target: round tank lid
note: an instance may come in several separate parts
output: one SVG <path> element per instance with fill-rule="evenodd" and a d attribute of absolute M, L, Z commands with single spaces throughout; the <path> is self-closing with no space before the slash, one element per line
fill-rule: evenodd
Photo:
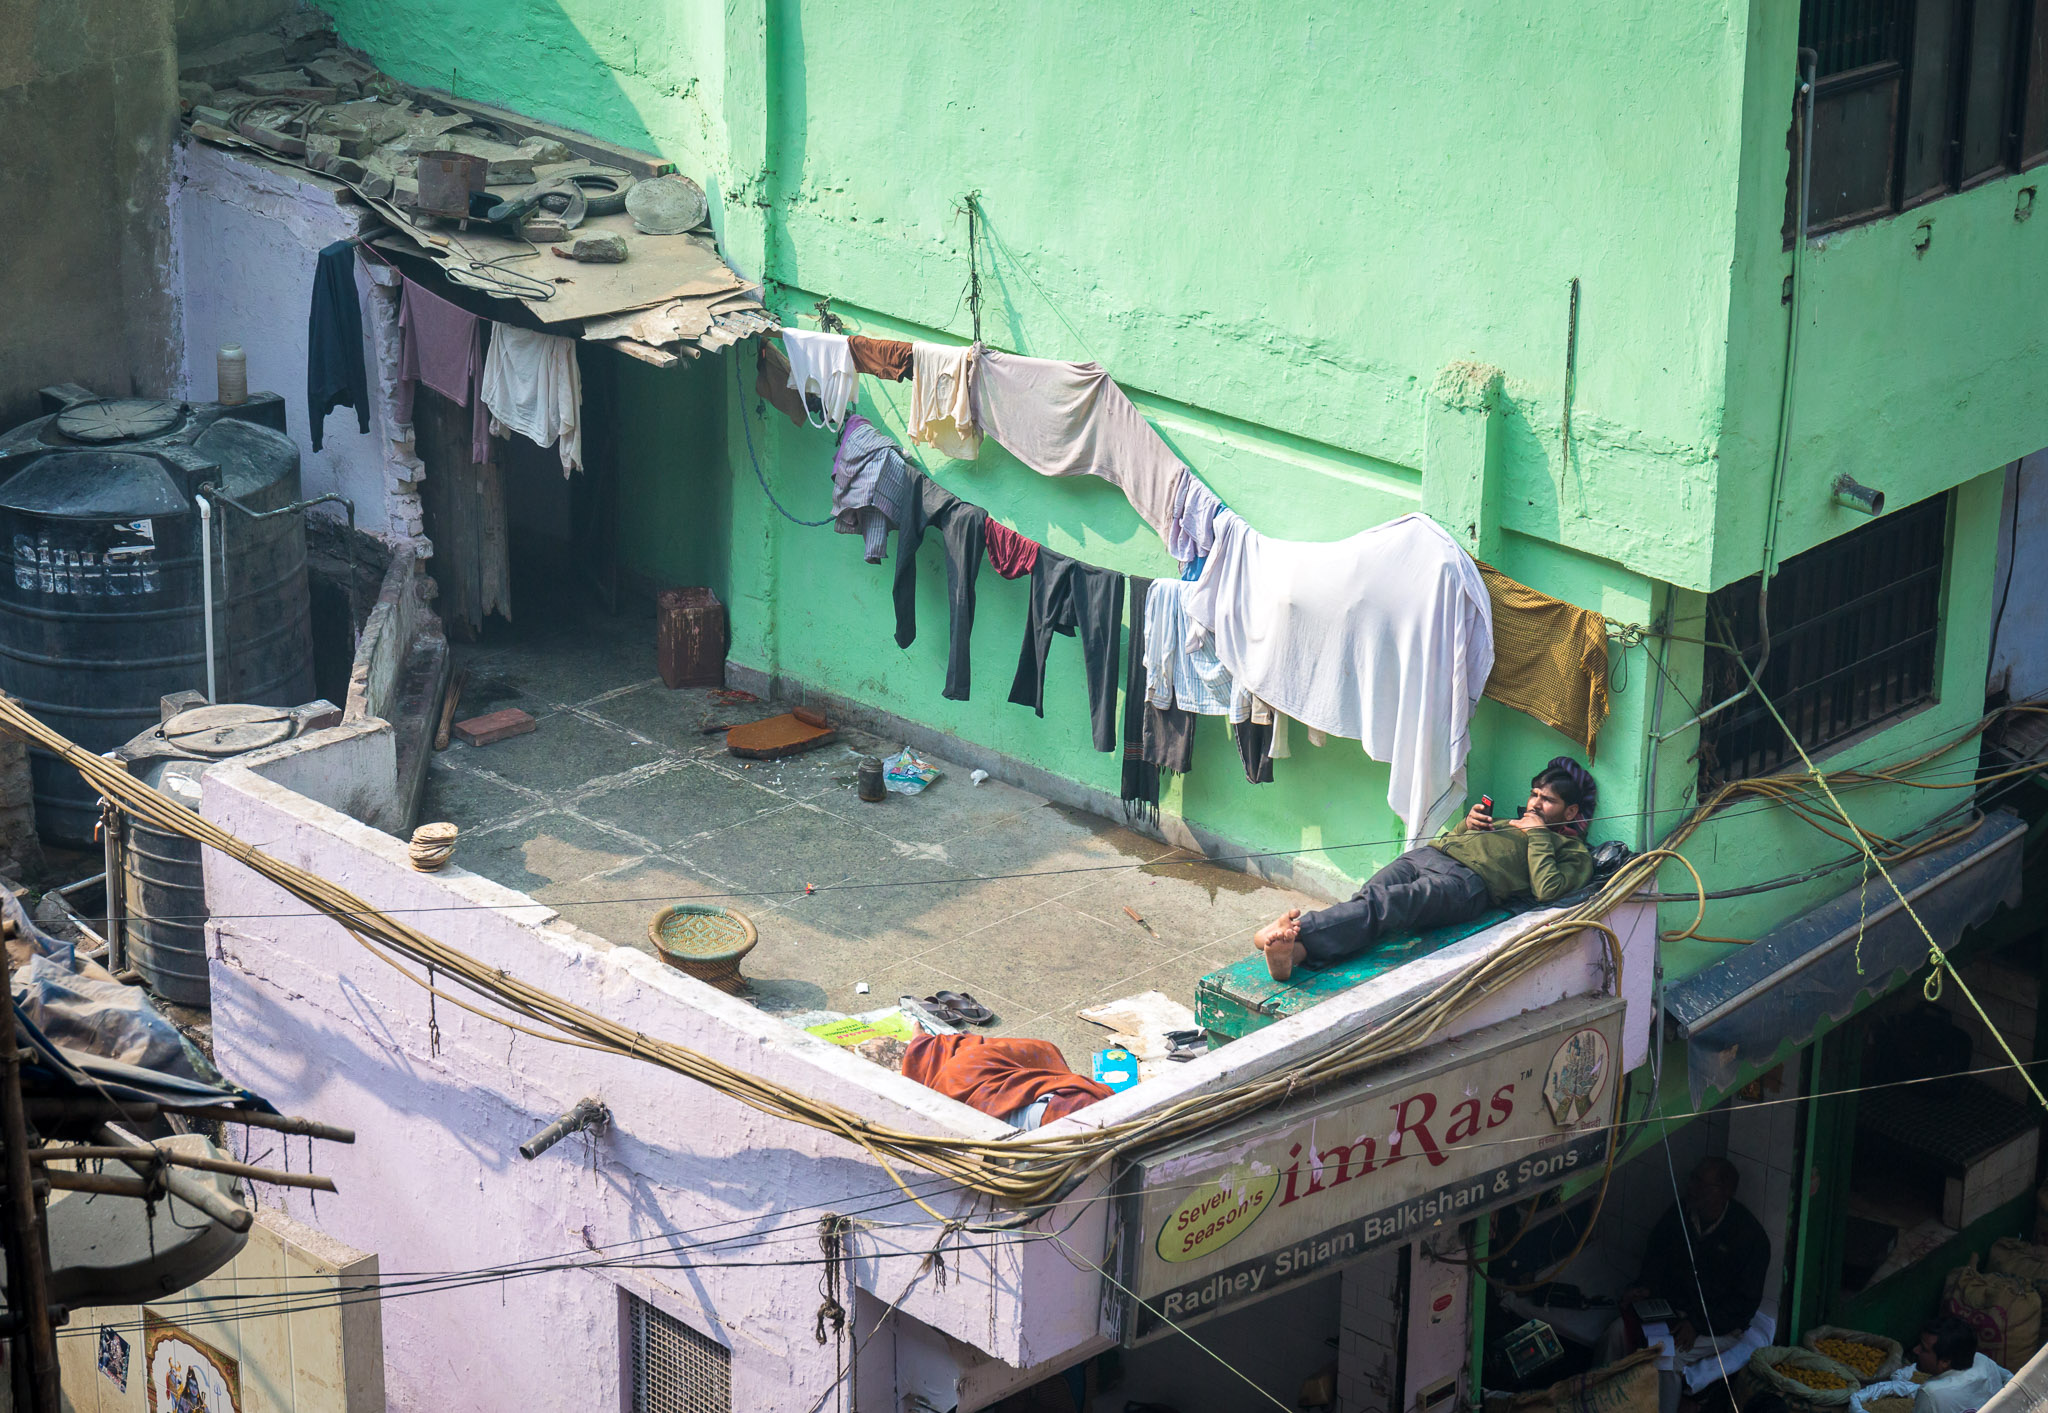
<path fill-rule="evenodd" d="M 290 738 L 293 724 L 290 712 L 279 708 L 241 704 L 221 704 L 184 710 L 163 726 L 162 735 L 170 745 L 194 755 L 223 758 L 273 745 Z"/>
<path fill-rule="evenodd" d="M 102 444 L 158 436 L 176 426 L 183 415 L 183 404 L 159 399 L 101 399 L 72 405 L 57 414 L 56 425 L 59 432 L 76 441 Z"/>

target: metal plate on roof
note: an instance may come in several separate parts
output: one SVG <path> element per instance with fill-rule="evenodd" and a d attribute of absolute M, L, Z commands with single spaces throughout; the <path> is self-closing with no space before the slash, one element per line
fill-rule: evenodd
<path fill-rule="evenodd" d="M 166 742 L 193 755 L 224 758 L 273 745 L 290 738 L 293 727 L 291 712 L 279 708 L 242 704 L 219 704 L 182 711 L 161 729 Z"/>
<path fill-rule="evenodd" d="M 659 235 L 683 234 L 702 224 L 708 215 L 708 201 L 696 183 L 681 175 L 668 175 L 636 183 L 625 195 L 625 209 L 641 232 Z"/>
<path fill-rule="evenodd" d="M 102 399 L 71 405 L 57 415 L 56 425 L 59 432 L 73 440 L 92 443 L 106 443 L 157 436 L 175 427 L 183 414 L 185 404 L 163 400 L 162 399 Z"/>

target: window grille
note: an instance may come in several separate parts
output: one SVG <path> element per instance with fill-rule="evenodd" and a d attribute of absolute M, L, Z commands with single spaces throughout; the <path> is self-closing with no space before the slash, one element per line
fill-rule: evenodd
<path fill-rule="evenodd" d="M 1761 675 L 1762 686 L 1810 755 L 1936 699 L 1939 623 L 1950 497 L 1937 495 L 1783 562 L 1772 582 L 1770 598 L 1770 656 Z M 1765 705 L 1750 697 L 1703 723 L 1698 784 L 1702 794 L 1724 781 L 1769 773 L 1798 757 Z M 1708 599 L 1708 639 L 1740 646 L 1743 659 L 1755 664 L 1762 650 L 1757 619 L 1757 576 L 1717 591 Z M 1707 649 L 1703 702 L 1725 700 L 1748 684 L 1742 664 L 1723 649 Z"/>
<path fill-rule="evenodd" d="M 1992 177 L 2048 160 L 2048 0 L 1802 0 L 1798 43 L 1817 54 L 1809 230 L 1825 231 L 1888 215 Z M 1786 239 L 1795 233 L 1800 135 L 1796 113 L 1790 143 L 1794 158 L 1788 181 Z"/>
<path fill-rule="evenodd" d="M 732 1413 L 729 1349 L 636 1296 L 627 1295 L 630 1311 L 630 1373 L 632 1388 L 631 1413 Z"/>

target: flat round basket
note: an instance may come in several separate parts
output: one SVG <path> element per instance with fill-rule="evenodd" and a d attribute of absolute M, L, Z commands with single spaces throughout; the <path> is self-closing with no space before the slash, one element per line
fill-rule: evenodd
<path fill-rule="evenodd" d="M 746 983 L 739 969 L 740 960 L 757 944 L 758 936 L 754 923 L 739 912 L 715 905 L 686 903 L 665 908 L 649 923 L 649 937 L 656 950 L 667 963 L 696 978 L 735 995 L 745 991 Z"/>

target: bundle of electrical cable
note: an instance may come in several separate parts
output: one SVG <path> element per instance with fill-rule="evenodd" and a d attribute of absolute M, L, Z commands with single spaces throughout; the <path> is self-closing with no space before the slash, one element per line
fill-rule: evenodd
<path fill-rule="evenodd" d="M 1677 849 L 1718 809 L 1748 794 L 1764 794 L 1799 809 L 1799 794 L 1785 778 L 1731 782 L 1690 813 L 1660 847 L 1631 857 L 1588 899 L 1463 965 L 1441 984 L 1334 1042 L 1323 1053 L 1282 1071 L 1165 1104 L 1132 1119 L 1069 1132 L 1029 1133 L 994 1141 L 917 1133 L 883 1125 L 840 1105 L 820 1101 L 676 1043 L 636 1031 L 493 967 L 382 912 L 346 889 L 239 839 L 38 721 L 13 699 L 0 694 L 0 728 L 73 765 L 98 792 L 132 817 L 220 852 L 327 916 L 382 960 L 442 1000 L 529 1036 L 637 1059 L 694 1080 L 762 1113 L 840 1136 L 869 1153 L 911 1200 L 938 1216 L 904 1181 L 898 1167 L 916 1167 L 1022 1211 L 1015 1220 L 1026 1221 L 1132 1150 L 1196 1136 L 1310 1090 L 1347 1080 L 1419 1050 L 1483 996 L 1522 977 L 1591 931 L 1605 940 L 1620 988 L 1621 941 L 1603 919 L 1674 861 L 1691 873 L 1705 914 L 1704 886 Z M 407 962 L 432 970 L 438 985 L 408 969 Z"/>

